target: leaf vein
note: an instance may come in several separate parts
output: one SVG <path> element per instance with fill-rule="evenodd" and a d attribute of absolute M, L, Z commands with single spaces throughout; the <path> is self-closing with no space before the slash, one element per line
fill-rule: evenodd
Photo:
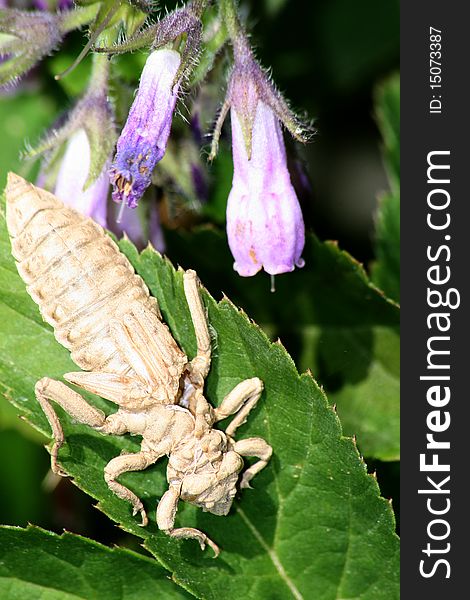
<path fill-rule="evenodd" d="M 269 556 L 276 570 L 281 578 L 287 586 L 296 600 L 303 600 L 303 597 L 293 582 L 289 577 L 286 572 L 276 553 L 269 547 L 259 532 L 241 508 L 237 506 L 236 510 L 251 532 L 254 537 Z"/>

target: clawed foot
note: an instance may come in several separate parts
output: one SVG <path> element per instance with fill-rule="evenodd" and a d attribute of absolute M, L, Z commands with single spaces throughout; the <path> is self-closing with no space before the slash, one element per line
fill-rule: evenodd
<path fill-rule="evenodd" d="M 57 461 L 58 459 L 58 451 L 60 447 L 55 444 L 54 444 L 51 451 L 51 469 L 53 473 L 59 476 L 64 477 L 69 477 L 69 476 L 60 466 Z"/>
<path fill-rule="evenodd" d="M 177 528 L 179 529 L 165 531 L 166 533 L 172 537 L 180 539 L 196 539 L 199 543 L 202 550 L 204 550 L 207 544 L 212 550 L 214 554 L 213 558 L 217 558 L 220 553 L 220 549 L 207 535 L 200 531 L 194 528 Z"/>
<path fill-rule="evenodd" d="M 200 541 L 200 546 L 203 551 L 205 548 L 205 543 L 211 548 L 214 554 L 215 555 L 211 558 L 217 558 L 220 553 L 220 549 L 219 548 L 211 539 L 206 536 L 205 542 L 201 542 Z"/>
<path fill-rule="evenodd" d="M 251 485 L 250 486 L 250 482 L 254 475 L 246 471 L 243 475 L 240 484 L 240 488 L 243 489 L 253 489 Z"/>
<path fill-rule="evenodd" d="M 140 526 L 145 527 L 148 525 L 148 519 L 147 514 L 144 507 L 142 503 L 141 502 L 138 504 L 134 505 L 133 510 L 133 516 L 136 516 L 140 511 L 142 521 L 141 522 Z"/>

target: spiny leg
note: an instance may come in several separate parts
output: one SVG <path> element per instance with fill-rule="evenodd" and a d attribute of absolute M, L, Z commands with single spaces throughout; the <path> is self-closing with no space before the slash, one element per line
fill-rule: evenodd
<path fill-rule="evenodd" d="M 241 488 L 251 488 L 249 483 L 251 479 L 267 465 L 272 455 L 272 448 L 268 445 L 266 441 L 261 438 L 250 438 L 238 441 L 234 444 L 234 451 L 243 456 L 253 456 L 260 459 L 243 473 L 242 479 L 240 485 Z"/>
<path fill-rule="evenodd" d="M 62 476 L 67 476 L 60 468 L 57 463 L 58 452 L 64 441 L 63 429 L 57 415 L 49 401 L 53 401 L 63 408 L 69 415 L 80 422 L 95 428 L 103 427 L 105 423 L 105 417 L 104 413 L 88 404 L 84 398 L 61 382 L 45 377 L 40 380 L 36 383 L 35 390 L 36 397 L 51 426 L 54 442 L 51 451 L 51 468 L 53 472 Z"/>
<path fill-rule="evenodd" d="M 219 407 L 216 408 L 214 412 L 216 421 L 219 421 L 233 414 L 237 413 L 234 418 L 226 429 L 227 435 L 233 437 L 237 428 L 245 422 L 249 413 L 259 400 L 264 387 L 263 382 L 258 378 L 247 379 L 239 383 L 223 400 Z"/>
<path fill-rule="evenodd" d="M 185 294 L 193 323 L 196 336 L 197 346 L 197 355 L 191 362 L 192 370 L 194 375 L 198 376 L 200 385 L 203 385 L 205 378 L 209 371 L 211 359 L 211 343 L 205 310 L 201 300 L 198 284 L 197 274 L 193 270 L 189 270 L 184 273 L 183 281 Z"/>
<path fill-rule="evenodd" d="M 171 537 L 179 539 L 196 539 L 199 543 L 202 550 L 204 550 L 206 543 L 214 551 L 214 559 L 219 555 L 220 551 L 217 545 L 205 534 L 198 529 L 186 527 L 173 529 L 180 493 L 179 488 L 172 485 L 162 497 L 157 508 L 157 523 L 159 528 Z"/>
<path fill-rule="evenodd" d="M 120 483 L 116 481 L 117 477 L 126 472 L 143 470 L 157 461 L 160 456 L 158 453 L 148 452 L 140 452 L 133 454 L 124 454 L 114 458 L 107 464 L 104 470 L 104 474 L 105 480 L 109 487 L 118 497 L 131 503 L 133 507 L 133 513 L 134 517 L 139 511 L 141 514 L 142 522 L 142 526 L 146 526 L 148 523 L 147 515 L 141 500 L 136 494 Z"/>
<path fill-rule="evenodd" d="M 35 388 L 36 397 L 51 426 L 54 442 L 51 451 L 51 468 L 53 472 L 62 476 L 66 476 L 57 463 L 58 452 L 64 441 L 62 426 L 50 402 L 55 402 L 73 418 L 79 422 L 90 426 L 106 434 L 122 434 L 127 432 L 127 427 L 118 413 L 106 417 L 102 411 L 92 406 L 79 394 L 61 382 L 45 377 L 37 382 Z"/>

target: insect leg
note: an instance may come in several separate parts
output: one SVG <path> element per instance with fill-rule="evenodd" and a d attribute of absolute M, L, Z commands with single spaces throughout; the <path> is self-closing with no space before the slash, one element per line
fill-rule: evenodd
<path fill-rule="evenodd" d="M 258 401 L 263 390 L 263 382 L 258 378 L 251 378 L 240 382 L 223 400 L 219 407 L 215 408 L 215 420 L 219 421 L 233 414 L 237 413 L 234 418 L 226 429 L 227 435 L 233 437 L 237 428 L 246 421 L 247 416 Z"/>
<path fill-rule="evenodd" d="M 217 545 L 198 529 L 186 527 L 173 529 L 178 502 L 180 494 L 179 487 L 171 486 L 162 497 L 157 508 L 157 523 L 159 528 L 171 537 L 179 539 L 196 539 L 199 543 L 202 550 L 204 550 L 206 543 L 214 551 L 214 559 L 219 555 L 220 551 Z"/>
<path fill-rule="evenodd" d="M 106 466 L 104 470 L 104 474 L 105 480 L 109 487 L 118 497 L 131 503 L 133 507 L 133 516 L 140 512 L 142 520 L 142 526 L 146 526 L 148 523 L 147 515 L 141 500 L 137 495 L 123 485 L 116 481 L 117 477 L 126 472 L 143 470 L 152 464 L 156 462 L 161 455 L 153 452 L 146 451 L 133 454 L 123 454 L 112 459 Z"/>
<path fill-rule="evenodd" d="M 195 419 L 194 434 L 197 439 L 200 439 L 211 430 L 212 425 L 215 421 L 215 415 L 213 407 L 209 404 L 203 395 L 201 390 L 197 389 L 194 395 L 195 403 L 194 413 L 195 411 Z"/>
<path fill-rule="evenodd" d="M 63 476 L 67 476 L 60 468 L 57 462 L 58 452 L 64 441 L 62 426 L 51 404 L 51 400 L 58 404 L 73 418 L 81 423 L 88 425 L 106 434 L 122 434 L 127 432 L 126 424 L 118 413 L 106 417 L 102 411 L 92 406 L 79 394 L 61 382 L 45 377 L 37 382 L 35 388 L 36 397 L 51 426 L 54 442 L 51 451 L 51 469 L 55 473 Z"/>
<path fill-rule="evenodd" d="M 80 422 L 96 428 L 102 427 L 105 423 L 105 417 L 104 413 L 88 404 L 84 398 L 61 382 L 45 377 L 40 380 L 36 383 L 35 390 L 36 397 L 40 405 L 48 420 L 52 430 L 54 441 L 51 451 L 51 468 L 54 473 L 66 476 L 57 463 L 58 452 L 64 441 L 64 437 L 62 427 L 58 418 L 50 402 L 51 400 L 57 403 L 71 416 Z"/>
<path fill-rule="evenodd" d="M 272 455 L 272 448 L 261 438 L 249 438 L 235 442 L 233 450 L 242 456 L 253 456 L 260 459 L 243 473 L 242 479 L 240 485 L 241 488 L 251 488 L 249 483 L 252 478 L 267 465 L 268 462 Z"/>
<path fill-rule="evenodd" d="M 196 273 L 192 270 L 188 270 L 184 274 L 183 278 L 185 295 L 189 308 L 195 331 L 197 343 L 197 355 L 191 362 L 192 370 L 195 375 L 199 375 L 203 381 L 209 371 L 211 359 L 211 343 L 205 310 L 202 303 L 198 287 L 198 281 Z"/>

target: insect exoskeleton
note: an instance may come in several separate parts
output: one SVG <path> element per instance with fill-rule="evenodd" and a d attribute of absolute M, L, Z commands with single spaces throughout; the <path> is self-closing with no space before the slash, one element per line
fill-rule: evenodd
<path fill-rule="evenodd" d="M 56 339 L 71 352 L 72 359 L 83 371 L 63 374 L 67 382 L 99 395 L 117 405 L 117 411 L 107 416 L 87 402 L 79 393 L 63 383 L 45 376 L 36 384 L 35 393 L 52 429 L 51 467 L 54 472 L 65 475 L 58 463 L 58 454 L 64 439 L 62 427 L 53 407 L 56 403 L 76 420 L 106 434 L 121 435 L 125 433 L 140 435 L 142 439 L 140 452 L 116 456 L 104 467 L 104 477 L 111 491 L 133 505 L 133 514 L 140 513 L 143 526 L 148 522 L 146 510 L 137 495 L 116 480 L 125 472 L 143 470 L 165 455 L 169 456 L 167 475 L 169 487 L 158 504 L 157 521 L 158 527 L 172 537 L 197 539 L 203 549 L 207 543 L 218 556 L 219 548 L 204 533 L 195 528 L 174 526 L 178 500 L 184 500 L 216 515 L 226 515 L 230 509 L 245 456 L 253 456 L 259 459 L 242 474 L 240 487 L 248 487 L 253 476 L 266 466 L 272 454 L 272 448 L 260 437 L 235 441 L 235 431 L 244 421 L 263 393 L 263 383 L 256 377 L 241 381 L 214 409 L 203 395 L 204 381 L 210 369 L 211 343 L 205 309 L 202 304 L 196 272 L 189 270 L 183 274 L 184 290 L 197 340 L 197 355 L 190 361 L 179 347 L 161 317 L 157 301 L 114 242 L 99 225 L 65 205 L 53 195 L 10 172 L 6 192 L 6 219 L 19 274 L 26 283 L 28 293 L 38 305 L 44 320 L 53 326 Z M 214 423 L 234 414 L 225 432 L 213 428 Z"/>

